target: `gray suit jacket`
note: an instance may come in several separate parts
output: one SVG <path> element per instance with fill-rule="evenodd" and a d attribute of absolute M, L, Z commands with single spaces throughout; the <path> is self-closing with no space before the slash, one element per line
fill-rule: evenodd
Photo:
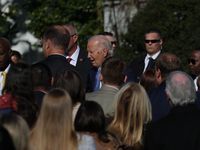
<path fill-rule="evenodd" d="M 116 94 L 118 91 L 117 89 L 107 86 L 102 86 L 99 90 L 91 93 L 86 93 L 86 100 L 94 101 L 100 104 L 103 110 L 105 115 L 108 114 L 109 114 L 114 112 L 114 105 L 113 107 L 114 98 Z"/>

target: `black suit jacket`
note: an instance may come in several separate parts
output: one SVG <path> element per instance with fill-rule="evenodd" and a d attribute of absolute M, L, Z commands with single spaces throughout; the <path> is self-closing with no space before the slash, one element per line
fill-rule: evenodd
<path fill-rule="evenodd" d="M 147 127 L 147 130 L 145 140 L 145 149 L 148 150 L 199 150 L 200 148 L 200 109 L 194 104 L 190 104 L 190 105 L 182 107 L 173 107 L 170 111 L 168 115 L 161 119 L 153 123 Z"/>
<path fill-rule="evenodd" d="M 90 70 L 93 66 L 90 59 L 88 57 L 87 59 L 88 53 L 84 48 L 83 50 L 80 46 L 80 51 L 78 57 L 76 67 L 82 69 L 86 71 Z"/>
<path fill-rule="evenodd" d="M 50 68 L 52 75 L 53 78 L 55 79 L 59 74 L 60 73 L 65 69 L 72 69 L 76 71 L 81 75 L 85 89 L 86 89 L 86 92 L 90 92 L 92 91 L 91 84 L 91 83 L 88 72 L 84 70 L 78 68 L 74 66 L 69 64 L 65 56 L 63 55 L 55 54 L 51 54 L 53 55 L 50 55 L 42 61 L 41 61 L 37 63 L 42 63 L 46 65 Z"/>
<path fill-rule="evenodd" d="M 145 63 L 144 61 L 147 54 L 146 54 L 144 55 L 143 55 L 132 60 L 132 61 L 129 66 L 129 68 L 133 71 L 134 77 L 135 82 L 139 83 L 141 75 L 143 74 L 144 66 L 145 68 Z M 155 60 L 153 60 L 151 64 L 150 69 L 155 69 Z M 160 55 L 162 52 L 161 50 L 161 52 Z"/>

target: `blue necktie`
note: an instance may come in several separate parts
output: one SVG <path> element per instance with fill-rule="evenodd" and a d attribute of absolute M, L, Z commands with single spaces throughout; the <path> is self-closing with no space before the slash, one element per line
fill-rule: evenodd
<path fill-rule="evenodd" d="M 100 87 L 100 83 L 99 74 L 101 73 L 101 69 L 98 69 L 97 74 L 96 72 L 95 83 L 94 91 L 98 91 Z"/>
<path fill-rule="evenodd" d="M 147 67 L 146 70 L 149 69 L 150 69 L 153 58 L 151 57 L 149 57 L 149 62 Z"/>

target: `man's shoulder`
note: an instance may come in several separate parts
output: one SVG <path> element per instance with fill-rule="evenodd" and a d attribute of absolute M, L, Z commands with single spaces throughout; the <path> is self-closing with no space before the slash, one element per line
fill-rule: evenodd
<path fill-rule="evenodd" d="M 133 59 L 131 62 L 131 64 L 136 63 L 140 63 L 138 62 L 144 61 L 144 60 L 146 56 L 146 54 L 144 55 L 142 55 Z"/>

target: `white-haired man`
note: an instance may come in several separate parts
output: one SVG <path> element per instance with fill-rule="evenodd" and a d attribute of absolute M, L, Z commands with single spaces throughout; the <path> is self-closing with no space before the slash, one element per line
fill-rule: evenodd
<path fill-rule="evenodd" d="M 180 71 L 173 71 L 168 77 L 166 81 L 166 92 L 167 98 L 169 102 L 172 107 L 168 115 L 153 123 L 147 128 L 146 138 L 145 145 L 145 149 L 152 150 L 167 150 L 177 149 L 186 150 L 190 149 L 191 150 L 195 150 L 200 149 L 200 110 L 195 103 L 196 96 L 196 92 L 195 87 L 193 80 L 189 75 L 184 72 Z"/>

